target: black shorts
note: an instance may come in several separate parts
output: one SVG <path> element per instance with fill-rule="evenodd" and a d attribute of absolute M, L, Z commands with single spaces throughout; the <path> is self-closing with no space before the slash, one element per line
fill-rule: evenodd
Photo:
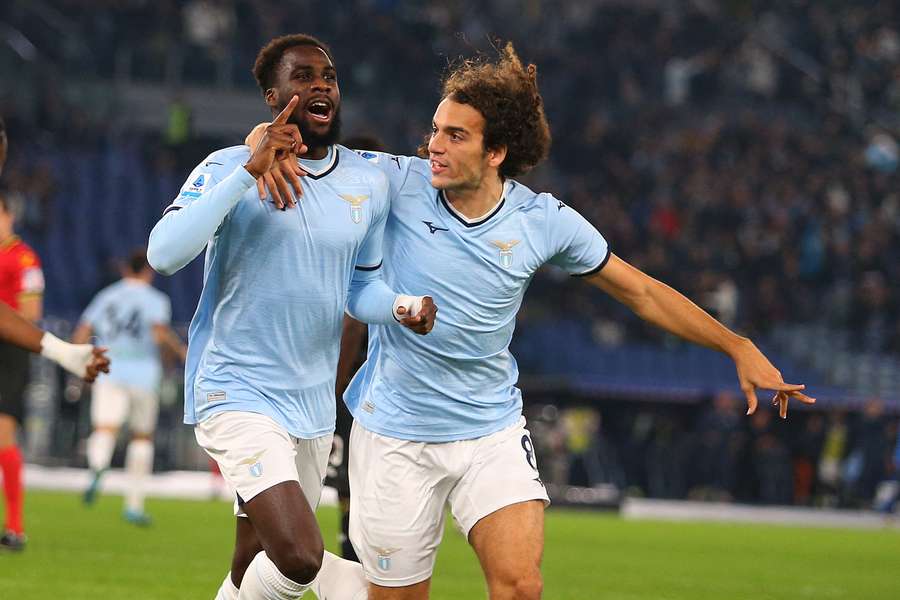
<path fill-rule="evenodd" d="M 24 392 L 28 381 L 30 370 L 30 357 L 29 352 L 16 346 L 0 342 L 0 414 L 12 415 L 20 424 L 24 419 Z"/>

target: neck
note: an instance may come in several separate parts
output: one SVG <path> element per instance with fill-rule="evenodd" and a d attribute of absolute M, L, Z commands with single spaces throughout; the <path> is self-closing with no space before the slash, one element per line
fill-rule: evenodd
<path fill-rule="evenodd" d="M 500 201 L 503 191 L 503 182 L 499 175 L 494 175 L 484 178 L 477 188 L 449 190 L 445 192 L 446 198 L 456 210 L 468 219 L 474 219 L 482 216 L 489 212 Z"/>
<path fill-rule="evenodd" d="M 323 159 L 328 155 L 328 151 L 331 146 L 325 145 L 326 146 L 309 147 L 307 152 L 299 158 L 311 160 L 319 160 Z"/>
<path fill-rule="evenodd" d="M 13 230 L 2 230 L 4 231 L 0 231 L 0 243 L 6 242 L 7 241 L 16 234 L 14 232 Z"/>

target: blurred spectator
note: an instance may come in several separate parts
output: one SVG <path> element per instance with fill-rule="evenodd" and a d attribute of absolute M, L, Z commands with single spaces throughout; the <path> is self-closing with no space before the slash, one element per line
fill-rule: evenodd
<path fill-rule="evenodd" d="M 818 474 L 822 495 L 823 503 L 827 506 L 836 506 L 839 501 L 839 496 L 842 486 L 842 468 L 848 445 L 848 434 L 845 415 L 841 412 L 834 412 L 829 417 L 829 423 L 819 459 Z"/>
<path fill-rule="evenodd" d="M 811 504 L 813 500 L 817 478 L 818 461 L 825 439 L 825 418 L 819 414 L 814 414 L 805 419 L 800 434 L 793 439 L 793 463 L 794 503 L 801 505 Z"/>
<path fill-rule="evenodd" d="M 739 407 L 741 403 L 735 394 L 724 392 L 717 395 L 713 400 L 712 410 L 704 411 L 698 421 L 696 433 L 697 445 L 694 451 L 695 455 L 692 461 L 694 486 L 691 492 L 691 497 L 727 501 L 732 499 L 735 491 L 735 481 L 740 453 L 745 442 L 745 436 L 742 430 L 741 414 Z"/>

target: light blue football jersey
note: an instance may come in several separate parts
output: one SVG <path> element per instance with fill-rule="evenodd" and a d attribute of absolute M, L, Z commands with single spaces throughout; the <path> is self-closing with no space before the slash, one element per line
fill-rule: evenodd
<path fill-rule="evenodd" d="M 428 160 L 363 151 L 360 155 L 380 167 L 390 180 L 391 211 L 386 225 L 384 251 L 384 276 L 387 284 L 398 292 L 414 295 L 432 294 L 440 312 L 430 335 L 422 337 L 401 329 L 370 325 L 368 357 L 343 396 L 354 417 L 367 429 L 386 436 L 416 441 L 441 442 L 482 437 L 516 423 L 522 412 L 517 363 L 509 350 L 518 310 L 533 275 L 545 263 L 555 264 L 574 275 L 589 275 L 602 269 L 611 254 L 606 241 L 586 219 L 548 193 L 539 194 L 512 180 L 505 182 L 502 200 L 486 217 L 468 223 L 431 184 Z"/>
<path fill-rule="evenodd" d="M 335 377 L 343 314 L 351 285 L 363 272 L 376 271 L 382 263 L 382 237 L 388 209 L 386 176 L 352 151 L 335 145 L 325 160 L 302 163 L 309 174 L 303 179 L 303 193 L 296 208 L 282 211 L 259 199 L 253 180 L 242 167 L 250 157 L 249 147 L 239 146 L 214 152 L 192 172 L 170 210 L 186 206 L 227 178 L 229 186 L 239 177 L 245 191 L 223 221 L 206 248 L 203 289 L 190 327 L 185 386 L 185 423 L 194 424 L 222 411 L 247 411 L 268 415 L 297 438 L 315 438 L 335 430 Z"/>
<path fill-rule="evenodd" d="M 169 325 L 171 317 L 171 306 L 169 298 L 162 292 L 141 280 L 126 278 L 101 290 L 88 305 L 81 320 L 90 325 L 99 345 L 109 347 L 108 355 L 111 360 L 110 373 L 103 379 L 116 383 L 155 392 L 159 385 L 162 373 L 160 354 L 153 333 L 153 325 Z"/>

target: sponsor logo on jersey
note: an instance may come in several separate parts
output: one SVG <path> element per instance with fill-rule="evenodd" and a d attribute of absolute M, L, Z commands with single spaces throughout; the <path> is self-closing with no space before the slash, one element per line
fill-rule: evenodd
<path fill-rule="evenodd" d="M 428 227 L 431 234 L 435 234 L 438 231 L 448 231 L 448 228 L 439 227 L 434 225 L 432 221 L 425 221 L 421 221 Z"/>
<path fill-rule="evenodd" d="M 362 220 L 362 204 L 370 197 L 367 195 L 360 195 L 356 196 L 347 194 L 340 194 L 339 197 L 350 204 L 350 216 L 353 223 L 360 223 Z"/>
<path fill-rule="evenodd" d="M 363 158 L 374 163 L 379 163 L 379 155 L 373 152 L 356 150 L 357 153 Z"/>
<path fill-rule="evenodd" d="M 504 241 L 492 240 L 490 243 L 495 246 L 500 250 L 499 257 L 499 262 L 501 266 L 507 269 L 511 267 L 513 260 L 513 255 L 512 248 L 518 244 L 521 240 L 512 240 L 505 242 Z"/>

